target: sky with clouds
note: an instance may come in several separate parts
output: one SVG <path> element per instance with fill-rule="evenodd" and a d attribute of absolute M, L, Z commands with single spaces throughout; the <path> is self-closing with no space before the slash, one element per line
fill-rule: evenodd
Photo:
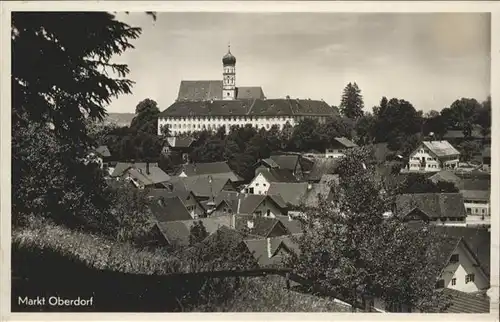
<path fill-rule="evenodd" d="M 482 101 L 490 94 L 490 14 L 466 13 L 281 13 L 171 13 L 158 13 L 156 22 L 143 13 L 118 14 L 117 19 L 143 29 L 141 37 L 131 43 L 136 47 L 115 58 L 115 62 L 127 63 L 131 71 L 129 78 L 136 82 L 133 88 L 133 94 L 120 96 L 107 107 L 108 112 L 133 112 L 138 102 L 147 97 L 156 100 L 162 111 L 176 100 L 180 80 L 211 80 L 222 79 L 222 58 L 230 41 L 232 53 L 237 57 L 236 80 L 238 86 L 262 86 L 267 98 L 301 98 L 322 99 L 331 105 L 339 105 L 342 90 L 348 82 L 356 82 L 362 91 L 367 110 L 378 103 L 382 96 L 401 98 L 409 101 L 418 109 L 425 111 L 443 109 L 460 97 L 471 97 Z"/>

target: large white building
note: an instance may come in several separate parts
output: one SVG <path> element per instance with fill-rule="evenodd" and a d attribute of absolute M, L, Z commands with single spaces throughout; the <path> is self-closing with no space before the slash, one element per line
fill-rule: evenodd
<path fill-rule="evenodd" d="M 227 132 L 233 126 L 244 126 L 248 124 L 258 129 L 264 128 L 269 129 L 275 124 L 280 130 L 288 123 L 293 126 L 305 118 L 314 118 L 321 122 L 325 122 L 328 117 L 338 115 L 338 111 L 321 100 L 299 99 L 292 99 L 288 97 L 284 99 L 266 99 L 262 87 L 236 87 L 236 59 L 228 48 L 228 53 L 222 58 L 223 68 L 222 80 L 181 81 L 177 100 L 160 114 L 158 121 L 158 135 L 164 126 L 168 127 L 172 136 L 204 130 L 216 130 L 221 127 L 225 127 Z"/>
<path fill-rule="evenodd" d="M 408 170 L 412 172 L 438 172 L 442 170 L 455 169 L 458 167 L 460 152 L 447 141 L 425 141 L 409 155 L 409 161 Z"/>

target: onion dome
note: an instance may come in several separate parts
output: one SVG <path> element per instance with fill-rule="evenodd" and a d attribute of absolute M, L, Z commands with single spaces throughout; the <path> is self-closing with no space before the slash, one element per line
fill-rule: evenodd
<path fill-rule="evenodd" d="M 223 56 L 222 61 L 224 65 L 234 65 L 236 64 L 236 60 L 235 56 L 232 55 L 230 51 L 230 46 L 228 46 L 228 50 L 227 54 Z"/>

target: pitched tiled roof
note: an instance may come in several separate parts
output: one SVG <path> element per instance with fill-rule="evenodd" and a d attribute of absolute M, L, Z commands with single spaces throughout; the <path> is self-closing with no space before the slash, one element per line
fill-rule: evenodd
<path fill-rule="evenodd" d="M 311 184 L 310 189 L 307 190 L 305 197 L 305 205 L 309 207 L 318 207 L 320 199 L 320 198 L 324 199 L 328 199 L 331 195 L 331 188 L 329 185 L 325 184 L 318 184 L 314 183 L 316 184 Z"/>
<path fill-rule="evenodd" d="M 339 161 L 337 159 L 329 158 L 322 158 L 315 160 L 315 161 L 312 168 L 307 177 L 308 180 L 315 181 L 319 181 L 323 175 L 328 174 L 334 174 L 337 168 L 338 164 Z"/>
<path fill-rule="evenodd" d="M 326 102 L 318 100 L 312 100 L 296 99 L 294 100 L 290 100 L 290 104 L 294 115 L 304 115 L 304 116 L 317 114 L 320 115 L 333 115 L 337 112 L 330 106 Z"/>
<path fill-rule="evenodd" d="M 286 203 L 295 206 L 299 206 L 305 202 L 306 195 L 308 183 L 304 182 L 290 183 L 284 183 L 272 182 L 267 192 L 268 195 L 280 195 Z"/>
<path fill-rule="evenodd" d="M 165 237 L 169 242 L 176 242 L 182 245 L 186 245 L 189 244 L 189 240 L 190 230 L 194 223 L 200 221 L 202 222 L 208 234 L 211 234 L 218 230 L 221 226 L 232 227 L 232 220 L 231 216 L 213 216 L 215 217 L 203 218 L 189 220 L 175 221 L 159 223 L 158 226 L 160 230 Z"/>
<path fill-rule="evenodd" d="M 181 81 L 177 99 L 180 101 L 193 101 L 216 100 L 222 100 L 223 81 L 219 80 L 199 80 L 197 81 Z M 236 87 L 236 99 L 264 99 L 265 97 L 262 89 L 259 85 L 254 87 Z"/>
<path fill-rule="evenodd" d="M 236 90 L 236 98 L 239 99 L 264 99 L 265 97 L 262 88 L 259 86 L 255 87 L 237 87 Z"/>
<path fill-rule="evenodd" d="M 464 199 L 468 200 L 472 199 L 477 200 L 489 201 L 490 199 L 490 191 L 478 190 L 461 190 L 460 192 L 462 195 Z"/>
<path fill-rule="evenodd" d="M 489 297 L 485 294 L 473 294 L 447 288 L 442 291 L 451 296 L 451 306 L 445 311 L 448 313 L 490 313 L 490 302 Z"/>
<path fill-rule="evenodd" d="M 260 171 L 259 173 L 260 173 L 265 177 L 268 182 L 297 182 L 297 179 L 290 170 L 286 169 L 272 168 L 273 169 L 268 169 Z"/>
<path fill-rule="evenodd" d="M 447 170 L 443 170 L 438 172 L 430 177 L 429 179 L 435 183 L 441 181 L 454 183 L 456 185 L 462 180 L 451 171 Z"/>
<path fill-rule="evenodd" d="M 103 157 L 111 157 L 111 154 L 107 146 L 106 145 L 102 145 L 98 147 L 95 150 L 96 153 Z"/>
<path fill-rule="evenodd" d="M 224 188 L 230 181 L 226 176 L 218 177 L 218 175 L 212 175 L 211 180 L 207 174 L 202 176 L 180 177 L 172 177 L 169 182 L 179 185 L 182 184 L 187 191 L 192 191 L 195 196 L 200 197 L 208 197 L 217 196 Z"/>
<path fill-rule="evenodd" d="M 447 141 L 425 141 L 424 140 L 423 145 L 427 148 L 438 157 L 451 156 L 459 156 L 460 152 Z"/>
<path fill-rule="evenodd" d="M 300 104 L 295 101 L 283 99 L 261 100 L 263 99 L 240 99 L 236 100 L 210 100 L 188 101 L 182 100 L 175 102 L 160 114 L 160 117 L 185 116 L 250 116 L 281 115 L 285 116 L 300 115 L 308 115 L 331 116 L 335 113 L 334 109 L 324 102 L 320 101 L 310 101 L 306 100 L 300 101 Z"/>
<path fill-rule="evenodd" d="M 260 163 L 262 163 L 266 165 L 271 168 L 279 168 L 279 166 L 275 161 L 270 158 L 268 158 L 260 160 Z"/>
<path fill-rule="evenodd" d="M 423 212 L 430 218 L 441 218 L 445 217 L 450 218 L 465 218 L 466 216 L 464 204 L 462 195 L 459 193 L 421 193 L 417 194 L 403 194 L 396 197 L 396 211 L 399 217 L 403 218 L 416 208 L 417 208 Z"/>
<path fill-rule="evenodd" d="M 282 223 L 289 232 L 291 235 L 300 234 L 303 232 L 302 227 L 302 223 L 298 220 L 290 219 L 290 217 L 286 216 L 277 216 L 276 218 Z"/>
<path fill-rule="evenodd" d="M 490 275 L 491 244 L 491 233 L 485 228 L 466 227 L 448 226 L 434 226 L 433 229 L 443 235 L 458 237 L 462 237 L 467 244 L 472 253 L 476 256 L 479 263 L 486 275 Z"/>
<path fill-rule="evenodd" d="M 143 162 L 117 162 L 111 176 L 116 177 L 122 176 L 126 170 L 130 168 L 131 167 L 133 167 L 137 169 L 141 169 L 145 172 L 147 163 Z M 154 167 L 158 167 L 158 163 L 149 163 L 150 168 Z"/>
<path fill-rule="evenodd" d="M 222 92 L 223 84 L 222 80 L 202 80 L 198 81 L 181 81 L 178 94 L 178 101 L 193 101 L 216 100 L 222 100 Z"/>
<path fill-rule="evenodd" d="M 233 213 L 244 214 L 253 214 L 255 210 L 264 200 L 269 199 L 276 203 L 279 207 L 284 208 L 286 207 L 282 199 L 275 196 L 262 195 L 248 194 L 236 192 L 228 191 L 221 191 L 215 200 L 217 207 L 223 200 L 232 207 Z"/>
<path fill-rule="evenodd" d="M 194 163 L 186 164 L 182 165 L 178 171 L 179 175 L 183 171 L 187 176 L 202 175 L 221 173 L 227 173 L 232 172 L 227 162 L 211 162 L 209 163 Z"/>
<path fill-rule="evenodd" d="M 263 217 L 256 217 L 252 215 L 245 215 L 240 214 L 235 216 L 235 229 L 239 231 L 247 231 L 253 235 L 264 237 L 268 237 L 268 236 L 275 227 L 277 225 L 281 225 L 284 231 L 286 229 L 281 223 L 278 219 Z M 248 228 L 248 221 L 253 221 L 253 228 Z"/>
<path fill-rule="evenodd" d="M 486 191 L 490 191 L 491 187 L 491 181 L 488 177 L 488 179 L 462 179 L 458 185 L 459 190 L 475 190 Z"/>
<path fill-rule="evenodd" d="M 295 170 L 297 165 L 299 161 L 300 156 L 296 155 L 271 155 L 270 158 L 271 159 L 278 165 L 280 169 L 285 169 L 293 171 Z"/>
<path fill-rule="evenodd" d="M 302 182 L 297 183 L 271 183 L 269 189 L 267 193 L 269 195 L 280 195 L 285 202 L 293 206 L 297 206 L 304 205 L 310 207 L 317 207 L 319 202 L 319 195 L 324 198 L 328 197 L 330 193 L 330 186 L 323 184 L 310 184 Z"/>
<path fill-rule="evenodd" d="M 253 253 L 254 257 L 257 261 L 260 267 L 280 266 L 283 262 L 283 258 L 282 254 L 277 250 L 282 249 L 286 252 L 287 251 L 297 252 L 298 246 L 289 237 L 283 236 L 281 237 L 272 238 L 266 239 L 248 239 L 244 241 L 251 253 Z"/>
<path fill-rule="evenodd" d="M 184 205 L 180 198 L 176 197 L 169 198 L 154 198 L 149 201 L 149 207 L 155 218 L 159 222 L 163 222 L 183 220 L 188 220 L 192 219 L 192 217 Z"/>
<path fill-rule="evenodd" d="M 171 177 L 158 167 L 153 167 L 149 166 L 149 173 L 147 169 L 145 169 L 132 167 L 124 172 L 127 173 L 133 178 L 140 182 L 141 184 L 145 185 L 151 185 L 168 181 Z"/>
<path fill-rule="evenodd" d="M 346 148 L 353 148 L 359 146 L 350 140 L 344 137 L 338 137 L 334 138 L 334 140 Z"/>

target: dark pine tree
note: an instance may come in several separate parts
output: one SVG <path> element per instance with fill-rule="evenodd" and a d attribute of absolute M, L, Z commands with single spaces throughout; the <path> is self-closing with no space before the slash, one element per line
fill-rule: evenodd
<path fill-rule="evenodd" d="M 344 88 L 340 105 L 340 111 L 342 115 L 351 119 L 357 119 L 363 116 L 363 109 L 364 105 L 363 98 L 361 94 L 361 91 L 356 83 L 350 83 Z"/>

